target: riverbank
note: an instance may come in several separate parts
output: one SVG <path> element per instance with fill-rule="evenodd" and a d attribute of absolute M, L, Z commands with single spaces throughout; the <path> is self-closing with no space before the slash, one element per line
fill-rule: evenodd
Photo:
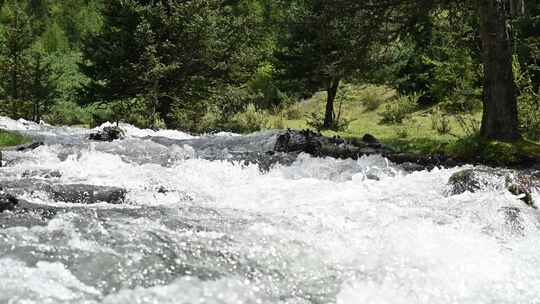
<path fill-rule="evenodd" d="M 395 91 L 385 87 L 375 86 L 354 86 L 350 85 L 345 88 L 345 96 L 341 105 L 341 119 L 343 125 L 340 129 L 320 132 L 326 136 L 334 136 L 351 140 L 358 139 L 367 133 L 376 137 L 381 143 L 399 153 L 456 160 L 461 163 L 480 164 L 495 166 L 519 168 L 540 167 L 540 143 L 526 139 L 513 143 L 507 143 L 483 140 L 476 135 L 479 130 L 481 115 L 481 107 L 472 110 L 467 113 L 447 113 L 438 106 L 421 107 L 417 105 L 412 107 L 400 121 L 384 122 L 387 112 L 396 102 L 397 95 Z M 269 116 L 270 126 L 274 128 L 288 128 L 297 130 L 312 128 L 310 124 L 312 113 L 323 113 L 326 99 L 324 93 L 319 93 L 309 99 L 285 109 L 279 113 Z M 336 108 L 340 107 L 339 101 Z"/>
<path fill-rule="evenodd" d="M 10 131 L 8 131 L 0 129 L 0 148 L 12 146 L 14 146 L 27 143 L 31 141 L 29 138 L 22 135 L 18 133 Z"/>

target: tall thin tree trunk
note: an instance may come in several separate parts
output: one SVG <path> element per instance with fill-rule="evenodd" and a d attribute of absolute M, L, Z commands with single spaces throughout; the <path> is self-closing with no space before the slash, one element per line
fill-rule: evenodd
<path fill-rule="evenodd" d="M 518 127 L 517 100 L 512 68 L 512 43 L 507 22 L 508 14 L 504 1 L 494 0 L 478 0 L 478 11 L 480 18 L 480 33 L 482 44 L 482 54 L 484 66 L 484 83 L 483 100 L 484 106 L 481 130 L 481 136 L 488 139 L 507 141 L 513 141 L 521 139 Z"/>
<path fill-rule="evenodd" d="M 334 103 L 337 93 L 340 81 L 341 80 L 337 78 L 330 81 L 330 85 L 327 89 L 327 98 L 325 115 L 323 127 L 326 129 L 328 129 L 332 127 L 334 123 Z"/>

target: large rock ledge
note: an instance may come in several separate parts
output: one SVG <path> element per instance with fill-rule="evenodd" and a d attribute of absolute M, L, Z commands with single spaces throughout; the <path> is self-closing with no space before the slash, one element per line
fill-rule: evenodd
<path fill-rule="evenodd" d="M 314 132 L 307 130 L 298 131 L 296 130 L 287 130 L 278 135 L 273 152 L 298 153 L 303 152 L 316 157 L 330 157 L 342 159 L 357 159 L 364 155 L 369 155 L 380 154 L 387 158 L 394 163 L 399 164 L 407 171 L 419 171 L 427 169 L 432 169 L 436 167 L 453 167 L 466 164 L 453 159 L 439 155 L 423 155 L 404 153 L 397 153 L 390 148 L 385 146 L 377 140 L 374 136 L 367 134 L 360 140 L 347 140 L 337 137 L 326 137 Z"/>

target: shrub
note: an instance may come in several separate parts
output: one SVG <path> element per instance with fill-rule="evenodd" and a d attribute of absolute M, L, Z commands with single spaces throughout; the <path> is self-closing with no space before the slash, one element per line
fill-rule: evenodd
<path fill-rule="evenodd" d="M 447 112 L 455 114 L 460 113 L 472 113 L 482 108 L 481 96 L 481 92 L 478 90 L 474 91 L 466 90 L 461 90 L 460 92 L 456 91 L 456 93 L 449 97 L 441 104 L 441 108 Z"/>
<path fill-rule="evenodd" d="M 431 121 L 432 129 L 443 135 L 448 134 L 452 131 L 451 130 L 450 120 L 447 115 L 445 115 L 438 110 L 433 112 L 431 116 Z"/>
<path fill-rule="evenodd" d="M 366 92 L 366 95 L 362 98 L 361 102 L 364 107 L 366 112 L 374 111 L 378 109 L 384 101 L 384 98 L 380 95 L 370 90 L 370 91 Z"/>
<path fill-rule="evenodd" d="M 483 139 L 477 135 L 474 136 L 466 137 L 450 145 L 447 149 L 448 154 L 459 159 L 471 162 L 472 161 L 478 161 L 493 165 L 501 165 L 499 166 L 517 164 L 520 162 L 522 154 L 517 145 L 495 141 L 489 141 Z"/>
<path fill-rule="evenodd" d="M 398 138 L 403 139 L 407 138 L 409 136 L 407 128 L 403 127 L 399 127 L 401 128 L 396 128 L 396 134 Z"/>
<path fill-rule="evenodd" d="M 531 140 L 540 141 L 540 92 L 536 93 L 532 90 L 528 90 L 520 95 L 518 99 L 518 107 L 520 123 L 520 126 L 523 133 L 525 135 Z"/>
<path fill-rule="evenodd" d="M 480 122 L 476 120 L 474 116 L 466 115 L 455 115 L 454 117 L 463 131 L 467 137 L 472 137 L 480 133 Z"/>
<path fill-rule="evenodd" d="M 285 122 L 284 115 L 281 113 L 279 113 L 273 121 L 272 124 L 272 128 L 277 129 L 284 129 L 285 127 Z"/>
<path fill-rule="evenodd" d="M 302 110 L 300 104 L 297 102 L 296 102 L 285 109 L 284 113 L 286 118 L 290 120 L 298 120 L 302 118 L 303 116 Z"/>
<path fill-rule="evenodd" d="M 324 128 L 324 115 L 317 112 L 313 112 L 306 116 L 306 122 L 308 126 L 317 130 L 318 131 L 324 130 L 326 129 L 338 132 L 346 131 L 352 121 L 348 119 L 344 118 L 335 119 L 333 125 L 329 128 Z"/>
<path fill-rule="evenodd" d="M 387 104 L 384 111 L 380 114 L 382 118 L 380 123 L 393 124 L 400 124 L 405 119 L 413 112 L 417 109 L 416 101 L 420 95 L 419 93 L 415 93 L 410 95 L 401 95 L 396 98 L 393 102 Z"/>
<path fill-rule="evenodd" d="M 266 128 L 268 124 L 268 116 L 263 112 L 256 109 L 255 105 L 249 104 L 245 111 L 235 114 L 227 125 L 231 131 L 235 132 L 244 133 L 259 131 Z"/>
<path fill-rule="evenodd" d="M 44 116 L 44 120 L 49 123 L 55 125 L 75 125 L 79 124 L 92 125 L 93 118 L 92 117 L 92 113 L 73 102 L 63 101 L 65 102 L 60 102 L 51 107 L 50 112 Z"/>
<path fill-rule="evenodd" d="M 536 141 L 540 140 L 540 89 L 536 90 L 534 88 L 529 71 L 522 68 L 517 58 L 514 58 L 513 65 L 514 78 L 519 92 L 518 103 L 518 108 L 520 123 L 520 127 L 522 131 L 528 138 Z"/>

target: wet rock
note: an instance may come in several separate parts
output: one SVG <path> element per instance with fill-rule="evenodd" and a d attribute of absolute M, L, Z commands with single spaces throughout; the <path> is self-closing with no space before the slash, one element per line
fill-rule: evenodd
<path fill-rule="evenodd" d="M 15 150 L 21 152 L 33 150 L 43 145 L 44 145 L 44 143 L 40 141 L 36 142 L 33 142 L 29 144 L 25 144 L 16 146 L 14 149 Z"/>
<path fill-rule="evenodd" d="M 466 169 L 455 173 L 449 178 L 448 184 L 450 187 L 450 193 L 453 195 L 461 194 L 468 191 L 472 193 L 488 189 L 503 189 L 505 185 L 505 180 L 506 172 L 502 172 L 492 168 L 477 168 L 473 169 Z"/>
<path fill-rule="evenodd" d="M 6 193 L 16 196 L 25 195 L 37 196 L 43 199 L 49 199 L 68 203 L 87 204 L 93 204 L 103 202 L 113 204 L 120 204 L 125 202 L 127 191 L 124 189 L 116 187 L 101 186 L 81 184 L 54 184 L 46 180 L 40 179 L 23 179 L 12 181 L 4 181 L 0 183 L 0 188 L 4 189 Z"/>
<path fill-rule="evenodd" d="M 362 142 L 367 144 L 369 146 L 378 147 L 382 147 L 382 143 L 374 136 L 370 134 L 365 134 L 362 138 Z"/>
<path fill-rule="evenodd" d="M 120 204 L 125 202 L 126 193 L 127 193 L 125 189 L 114 187 L 99 186 L 79 184 L 68 184 L 64 185 L 58 184 L 60 185 L 52 185 L 47 187 L 51 198 L 57 201 L 82 204 L 93 204 L 101 202 L 105 202 L 111 204 Z"/>
<path fill-rule="evenodd" d="M 532 193 L 535 190 L 540 192 L 540 179 L 534 176 L 530 175 L 520 174 L 507 177 L 506 182 L 506 188 L 513 194 L 522 198 L 519 198 L 527 204 L 527 205 L 534 206 L 535 204 Z"/>
<path fill-rule="evenodd" d="M 105 127 L 101 130 L 95 133 L 90 134 L 89 137 L 90 140 L 101 141 L 114 141 L 112 140 L 122 139 L 124 136 L 124 131 L 120 128 L 116 126 L 111 126 L 109 127 Z"/>
<path fill-rule="evenodd" d="M 63 175 L 57 170 L 27 170 L 22 173 L 22 178 L 40 177 L 43 178 L 47 179 L 54 178 L 59 178 Z"/>
<path fill-rule="evenodd" d="M 532 192 L 540 190 L 540 178 L 532 174 L 506 169 L 500 169 L 485 167 L 478 167 L 480 168 L 467 169 L 454 173 L 450 178 L 448 182 L 450 190 L 450 194 L 455 195 L 463 193 L 467 191 L 472 192 L 495 190 L 507 190 L 518 197 L 529 206 L 535 206 L 533 199 Z"/>
<path fill-rule="evenodd" d="M 298 131 L 294 130 L 288 130 L 278 136 L 274 148 L 275 152 L 289 153 L 294 152 L 298 153 L 303 152 L 318 157 L 331 157 L 343 159 L 351 158 L 356 159 L 362 155 L 383 154 L 387 150 L 381 146 L 377 147 L 371 146 L 366 143 L 348 141 L 338 137 L 326 137 L 314 132 L 307 130 Z"/>
<path fill-rule="evenodd" d="M 12 211 L 17 206 L 18 202 L 17 198 L 16 198 L 12 195 L 4 192 L 0 190 L 0 213 L 1 213 L 5 211 Z"/>
<path fill-rule="evenodd" d="M 431 170 L 437 167 L 441 167 L 448 168 L 457 166 L 462 164 L 458 162 L 451 158 L 440 155 L 424 155 L 408 153 L 391 153 L 382 154 L 386 157 L 391 161 L 395 163 L 400 164 L 403 169 L 408 172 L 427 170 Z"/>

